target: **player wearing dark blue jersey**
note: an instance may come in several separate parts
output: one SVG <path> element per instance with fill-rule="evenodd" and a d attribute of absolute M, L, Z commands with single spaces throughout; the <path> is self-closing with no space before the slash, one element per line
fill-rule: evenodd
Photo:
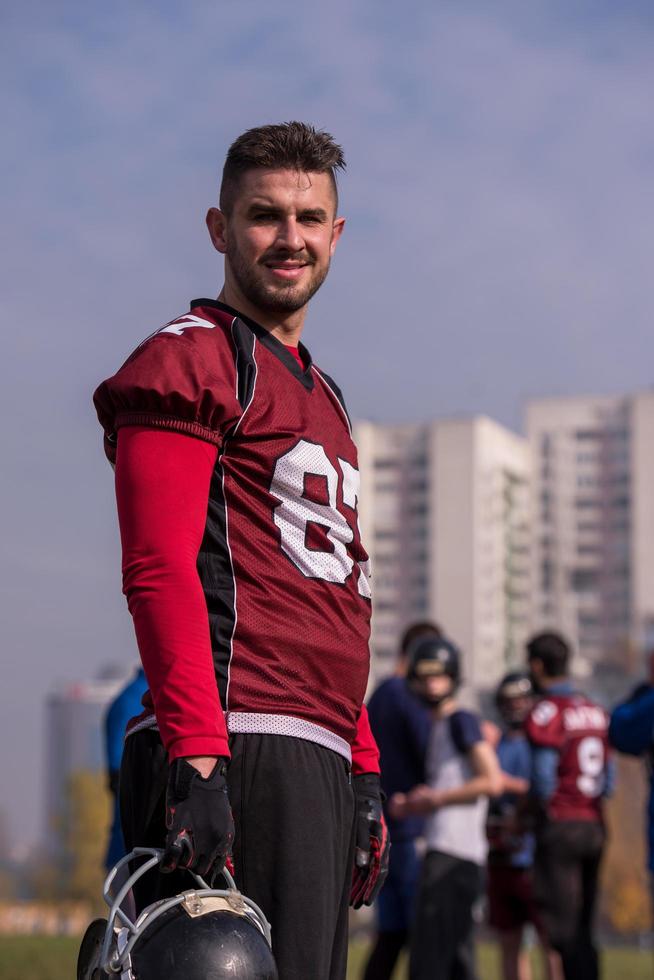
<path fill-rule="evenodd" d="M 406 682 L 407 652 L 416 637 L 428 634 L 439 635 L 440 629 L 429 621 L 412 624 L 404 633 L 395 673 L 381 682 L 372 695 L 368 703 L 370 726 L 380 751 L 382 788 L 388 800 L 395 793 L 405 793 L 425 780 L 425 760 L 431 726 L 431 711 L 411 689 Z M 407 942 L 413 916 L 415 898 L 421 863 L 416 848 L 416 839 L 422 832 L 424 821 L 422 816 L 413 815 L 396 820 L 386 812 L 387 821 L 392 844 L 389 873 L 376 905 L 378 933 L 364 973 L 364 980 L 390 980 L 399 954 Z"/>
<path fill-rule="evenodd" d="M 649 666 L 650 676 L 647 682 L 639 685 L 627 700 L 617 705 L 612 712 L 609 729 L 609 739 L 612 746 L 622 753 L 640 757 L 644 760 L 650 784 L 647 817 L 648 851 L 648 868 L 652 885 L 652 893 L 654 897 L 654 651 L 649 656 Z"/>
<path fill-rule="evenodd" d="M 105 861 L 106 870 L 111 869 L 125 853 L 125 848 L 120 819 L 118 795 L 118 784 L 126 730 L 128 721 L 141 713 L 142 707 L 141 700 L 147 689 L 147 683 L 143 669 L 139 667 L 134 675 L 113 700 L 108 709 L 105 719 L 105 743 L 109 786 L 113 799 L 113 812 L 112 823 Z"/>

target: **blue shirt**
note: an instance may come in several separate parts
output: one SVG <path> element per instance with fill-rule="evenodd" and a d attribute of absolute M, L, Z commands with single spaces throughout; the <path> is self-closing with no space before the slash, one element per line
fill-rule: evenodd
<path fill-rule="evenodd" d="M 502 771 L 514 777 L 530 781 L 532 770 L 532 754 L 528 740 L 522 732 L 509 731 L 504 733 L 497 747 L 498 760 Z M 504 862 L 513 867 L 530 867 L 533 863 L 535 844 L 534 834 L 527 832 L 512 834 L 509 842 L 501 837 L 496 849 L 504 858 Z M 505 793 L 490 803 L 489 820 L 492 827 L 493 820 L 498 820 L 500 828 L 503 819 L 509 819 L 515 814 L 519 799 L 519 795 L 512 793 Z"/>
<path fill-rule="evenodd" d="M 120 771 L 126 726 L 129 720 L 141 712 L 141 699 L 148 687 L 143 669 L 139 668 L 129 683 L 124 687 L 110 704 L 105 720 L 105 741 L 107 761 L 107 767 L 110 773 Z M 105 866 L 109 869 L 124 855 L 125 851 L 120 821 L 118 800 L 115 799 L 113 819 L 105 862 Z"/>
<path fill-rule="evenodd" d="M 405 793 L 414 786 L 425 782 L 425 761 L 432 721 L 430 708 L 414 695 L 404 678 L 393 676 L 383 681 L 375 690 L 368 703 L 368 711 L 371 728 L 380 751 L 381 785 L 388 798 L 397 792 Z M 422 817 L 414 816 L 398 821 L 386 814 L 391 840 L 410 840 L 421 834 L 424 821 Z"/>
<path fill-rule="evenodd" d="M 654 755 L 654 688 L 647 685 L 638 689 L 629 700 L 617 706 L 612 712 L 609 730 L 609 741 L 620 752 L 636 756 L 643 756 L 648 764 L 650 781 L 650 791 L 648 805 L 648 838 L 649 848 L 648 869 L 654 873 L 654 767 L 652 763 Z"/>

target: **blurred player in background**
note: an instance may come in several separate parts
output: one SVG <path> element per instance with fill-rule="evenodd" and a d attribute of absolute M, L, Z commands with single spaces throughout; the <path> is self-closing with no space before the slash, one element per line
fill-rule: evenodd
<path fill-rule="evenodd" d="M 105 744 L 107 764 L 108 784 L 113 800 L 113 817 L 105 860 L 105 867 L 108 872 L 126 853 L 120 819 L 119 796 L 119 776 L 126 732 L 128 722 L 142 711 L 141 699 L 147 690 L 147 683 L 143 669 L 139 666 L 134 675 L 116 696 L 109 706 L 105 718 Z"/>
<path fill-rule="evenodd" d="M 119 692 L 109 706 L 105 718 L 105 745 L 107 768 L 108 785 L 112 798 L 112 819 L 104 864 L 107 873 L 125 855 L 126 851 L 120 815 L 119 778 L 126 732 L 129 722 L 143 710 L 141 700 L 147 689 L 147 681 L 142 667 L 138 667 L 134 675 Z M 136 911 L 133 895 L 130 891 L 122 904 L 123 910 L 134 919 Z M 124 867 L 118 871 L 114 880 L 116 890 L 122 886 L 129 876 L 128 868 Z"/>
<path fill-rule="evenodd" d="M 123 552 L 123 583 L 151 693 L 144 716 L 129 729 L 121 772 L 121 813 L 126 846 L 164 846 L 164 876 L 154 872 L 134 886 L 139 908 L 189 887 L 183 867 L 212 879 L 233 850 L 236 884 L 263 909 L 272 927 L 274 953 L 283 980 L 342 980 L 346 974 L 348 901 L 356 907 L 373 900 L 387 869 L 388 838 L 382 812 L 378 756 L 363 703 L 368 678 L 371 598 L 368 557 L 361 540 L 357 512 L 359 477 L 357 453 L 341 391 L 313 362 L 301 339 L 310 300 L 326 278 L 345 220 L 338 216 L 337 172 L 345 167 L 342 148 L 327 134 L 299 121 L 250 129 L 231 144 L 224 164 L 219 206 L 208 209 L 207 225 L 213 246 L 224 258 L 225 282 L 218 299 L 200 299 L 141 343 L 116 374 L 101 384 L 94 395 L 109 460 L 115 464 L 118 511 Z"/>
<path fill-rule="evenodd" d="M 380 751 L 382 788 L 388 801 L 395 793 L 406 793 L 414 786 L 425 782 L 425 761 L 431 726 L 431 709 L 407 684 L 408 652 L 414 640 L 425 635 L 440 635 L 440 628 L 431 622 L 418 622 L 410 626 L 404 633 L 394 674 L 381 682 L 368 701 L 368 711 L 371 728 Z M 386 801 L 385 808 L 392 847 L 390 857 L 389 874 L 376 902 L 377 933 L 371 954 L 364 973 L 364 980 L 391 980 L 399 953 L 407 943 L 413 918 L 420 867 L 420 860 L 416 848 L 416 839 L 422 832 L 424 817 L 412 815 L 398 821 L 389 815 Z"/>
<path fill-rule="evenodd" d="M 426 762 L 426 784 L 417 785 L 408 792 L 395 794 L 390 801 L 389 812 L 396 820 L 413 815 L 426 815 L 424 834 L 427 848 L 420 879 L 414 927 L 411 939 L 410 980 L 471 980 L 475 977 L 473 935 L 473 906 L 482 892 L 483 872 L 487 854 L 486 823 L 488 798 L 502 791 L 502 779 L 495 752 L 482 733 L 479 716 L 457 705 L 456 691 L 461 679 L 459 650 L 445 637 L 424 636 L 414 640 L 409 651 L 408 679 L 418 694 L 431 708 L 433 721 Z"/>
<path fill-rule="evenodd" d="M 612 746 L 622 753 L 642 758 L 645 764 L 650 786 L 647 815 L 648 867 L 653 908 L 654 908 L 654 652 L 650 652 L 648 659 L 648 677 L 646 682 L 639 684 L 628 699 L 615 707 L 611 715 L 609 730 L 609 739 Z"/>
<path fill-rule="evenodd" d="M 608 717 L 603 709 L 575 689 L 569 677 L 570 650 L 566 641 L 557 633 L 540 633 L 527 644 L 528 667 L 540 698 L 528 716 L 525 727 L 532 749 L 532 794 L 537 806 L 535 876 L 536 893 L 546 935 L 552 946 L 560 953 L 566 980 L 597 980 L 599 968 L 594 938 L 594 920 L 600 863 L 605 842 L 603 800 L 610 790 L 611 776 L 608 753 Z"/>
<path fill-rule="evenodd" d="M 531 750 L 524 731 L 525 722 L 534 704 L 534 688 L 528 672 L 507 673 L 498 686 L 495 701 L 502 723 L 502 733 L 496 749 L 503 780 L 503 794 L 490 801 L 487 827 L 489 840 L 488 873 L 489 923 L 498 933 L 502 956 L 503 980 L 531 980 L 532 974 L 529 953 L 524 947 L 524 929 L 529 923 L 541 932 L 540 918 L 537 911 L 533 882 L 533 869 L 535 842 L 527 808 L 531 774 Z M 558 953 L 545 949 L 547 980 L 559 980 L 562 976 Z"/>

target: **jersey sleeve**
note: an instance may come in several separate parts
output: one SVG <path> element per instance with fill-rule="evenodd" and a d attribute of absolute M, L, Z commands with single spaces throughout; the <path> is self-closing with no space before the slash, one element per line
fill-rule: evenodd
<path fill-rule="evenodd" d="M 357 724 L 356 735 L 351 747 L 352 753 L 352 771 L 354 775 L 366 773 L 380 774 L 379 751 L 371 729 L 366 706 L 362 705 Z"/>
<path fill-rule="evenodd" d="M 117 373 L 100 385 L 94 395 L 94 404 L 105 435 L 105 451 L 111 462 L 115 462 L 117 434 L 123 426 L 146 426 L 178 432 L 220 446 L 225 433 L 240 418 L 241 410 L 237 395 L 235 357 L 231 341 L 220 325 L 190 315 L 173 322 L 145 342 L 134 352 Z"/>
<path fill-rule="evenodd" d="M 205 527 L 210 482 L 217 453 L 216 447 L 179 433 L 132 426 L 119 431 L 116 466 L 116 489 L 123 556 L 123 589 L 128 602 L 163 744 L 171 757 L 202 755 L 229 756 L 226 728 L 214 670 L 206 603 L 197 568 L 197 557 Z"/>
<path fill-rule="evenodd" d="M 458 752 L 462 754 L 466 753 L 476 744 L 485 740 L 484 739 L 479 719 L 474 713 L 463 710 L 457 710 L 450 717 L 450 733 L 454 744 Z"/>
<path fill-rule="evenodd" d="M 630 700 L 617 706 L 612 712 L 609 729 L 609 742 L 620 752 L 637 756 L 651 748 L 654 743 L 654 688 L 649 687 Z"/>
<path fill-rule="evenodd" d="M 549 748 L 559 751 L 563 743 L 563 732 L 559 707 L 554 701 L 544 698 L 535 705 L 525 723 L 525 732 L 531 744 L 536 747 Z"/>

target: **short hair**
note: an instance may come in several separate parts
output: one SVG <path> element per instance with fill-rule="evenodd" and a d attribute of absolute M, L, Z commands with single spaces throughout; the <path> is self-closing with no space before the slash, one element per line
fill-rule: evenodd
<path fill-rule="evenodd" d="M 532 637 L 526 645 L 528 662 L 538 658 L 542 662 L 544 670 L 546 676 L 551 677 L 563 676 L 567 673 L 570 656 L 570 648 L 567 642 L 560 634 L 553 632 L 543 632 Z"/>
<path fill-rule="evenodd" d="M 336 143 L 329 133 L 302 122 L 292 121 L 279 124 L 266 125 L 250 129 L 237 138 L 229 148 L 224 165 L 220 193 L 220 208 L 227 214 L 232 208 L 240 178 L 247 171 L 253 169 L 290 169 L 303 172 L 328 173 L 332 180 L 336 207 L 338 203 L 336 172 L 345 170 L 346 164 L 342 147 Z"/>
<path fill-rule="evenodd" d="M 400 644 L 400 652 L 402 656 L 406 657 L 411 646 L 415 640 L 423 636 L 428 635 L 442 636 L 442 630 L 437 624 L 431 621 L 418 621 L 406 628 L 402 636 Z"/>

